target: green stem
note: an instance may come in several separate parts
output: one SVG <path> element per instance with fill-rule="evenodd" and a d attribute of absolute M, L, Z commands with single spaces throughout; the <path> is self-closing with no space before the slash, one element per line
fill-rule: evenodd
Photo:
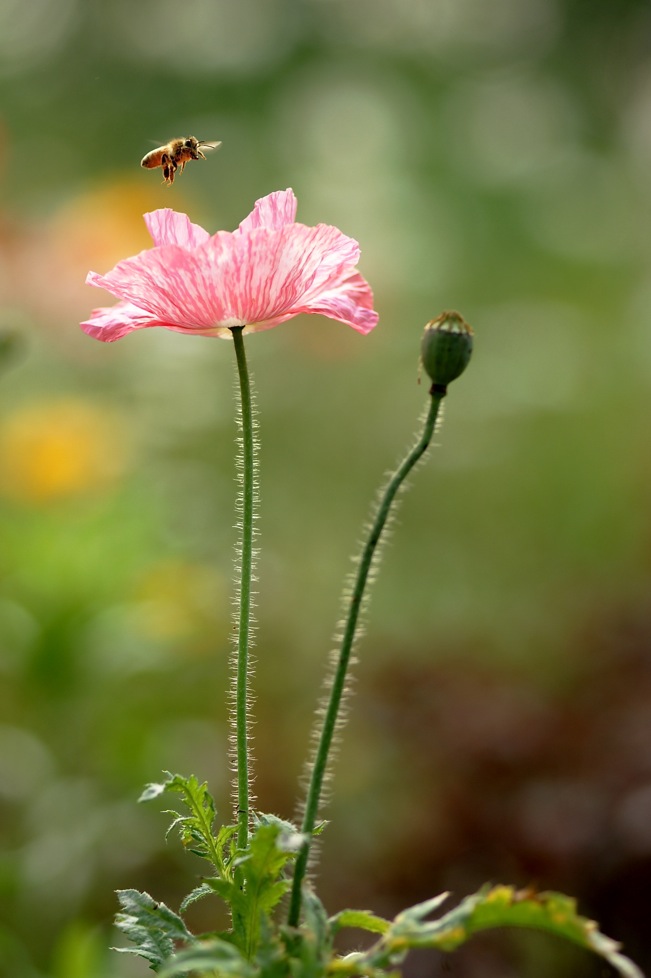
<path fill-rule="evenodd" d="M 247 697 L 249 666 L 249 649 L 251 634 L 251 620 L 253 557 L 253 531 L 255 490 L 253 408 L 251 386 L 245 354 L 242 326 L 232 328 L 239 378 L 242 455 L 241 535 L 239 569 L 239 609 L 237 639 L 237 658 L 235 674 L 235 748 L 237 793 L 238 847 L 245 848 L 248 842 L 249 810 L 249 719 Z"/>
<path fill-rule="evenodd" d="M 301 829 L 307 838 L 297 857 L 293 880 L 288 921 L 290 926 L 298 926 L 301 911 L 302 887 L 308 864 L 311 837 L 316 825 L 323 786 L 334 736 L 336 732 L 340 709 L 346 686 L 346 677 L 354 644 L 365 591 L 377 546 L 399 489 L 410 472 L 426 451 L 433 435 L 442 398 L 446 389 L 432 387 L 431 400 L 422 435 L 391 477 L 384 490 L 370 528 L 369 535 L 361 554 L 348 607 L 339 654 L 312 766 Z"/>

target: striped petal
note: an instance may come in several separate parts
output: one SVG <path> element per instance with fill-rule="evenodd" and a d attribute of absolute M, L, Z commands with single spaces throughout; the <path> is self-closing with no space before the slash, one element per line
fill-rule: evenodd
<path fill-rule="evenodd" d="M 177 331 L 229 337 L 232 326 L 246 326 L 248 332 L 269 328 L 302 313 L 318 313 L 348 324 L 363 334 L 373 329 L 378 318 L 372 307 L 372 291 L 355 267 L 360 255 L 359 244 L 334 227 L 322 224 L 312 228 L 295 222 L 296 200 L 291 189 L 264 197 L 235 232 L 218 232 L 212 236 L 183 215 L 166 208 L 144 215 L 155 246 L 121 262 L 105 275 L 90 272 L 86 283 L 106 290 L 122 301 L 114 309 L 100 308 L 81 327 L 92 336 L 110 342 L 134 330 L 156 325 Z"/>
<path fill-rule="evenodd" d="M 144 221 L 156 246 L 175 244 L 188 249 L 197 247 L 205 242 L 210 236 L 207 231 L 190 221 L 187 215 L 165 208 L 144 214 Z"/>

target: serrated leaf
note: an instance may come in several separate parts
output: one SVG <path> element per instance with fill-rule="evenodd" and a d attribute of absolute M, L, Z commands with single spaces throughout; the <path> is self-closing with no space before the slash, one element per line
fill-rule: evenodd
<path fill-rule="evenodd" d="M 233 885 L 225 897 L 231 904 L 234 916 L 239 922 L 238 940 L 247 959 L 252 958 L 259 943 L 261 925 L 264 920 L 270 920 L 271 911 L 276 907 L 291 885 L 283 873 L 288 862 L 294 858 L 295 851 L 286 849 L 287 835 L 295 831 L 292 825 L 287 832 L 279 820 L 259 819 L 249 841 L 247 848 L 244 852 L 239 851 L 233 865 L 238 875 L 238 886 Z M 208 882 L 216 889 L 223 890 L 223 883 L 213 880 Z"/>
<path fill-rule="evenodd" d="M 214 894 L 215 890 L 206 882 L 204 881 L 187 895 L 183 900 L 179 908 L 181 913 L 185 912 L 189 906 L 206 896 Z"/>
<path fill-rule="evenodd" d="M 241 887 L 231 879 L 227 879 L 222 877 L 208 877 L 203 882 L 216 894 L 229 904 L 231 904 L 241 898 Z"/>
<path fill-rule="evenodd" d="M 174 817 L 166 835 L 174 830 L 178 831 L 183 846 L 194 854 L 209 861 L 219 873 L 223 868 L 223 856 L 219 838 L 214 835 L 213 828 L 216 817 L 216 809 L 214 801 L 205 782 L 200 782 L 193 774 L 188 778 L 165 771 L 166 779 L 163 783 L 151 783 L 146 786 L 139 800 L 144 801 L 152 800 L 167 792 L 179 794 L 190 814 L 183 814 L 171 809 L 167 813 Z"/>
<path fill-rule="evenodd" d="M 173 978 L 199 971 L 204 972 L 212 970 L 217 971 L 221 977 L 231 975 L 235 978 L 253 978 L 258 973 L 257 969 L 244 959 L 238 949 L 232 944 L 224 941 L 214 939 L 210 941 L 198 942 L 174 955 L 160 974 L 160 978 Z"/>
<path fill-rule="evenodd" d="M 369 951 L 354 956 L 357 968 L 363 970 L 365 965 L 371 970 L 376 967 L 400 963 L 407 951 L 413 948 L 434 948 L 444 951 L 454 950 L 480 931 L 501 927 L 523 927 L 555 934 L 599 955 L 606 960 L 625 978 L 644 978 L 635 964 L 619 952 L 619 945 L 599 932 L 596 923 L 577 914 L 575 900 L 562 894 L 551 892 L 537 893 L 530 890 L 517 890 L 509 885 L 485 888 L 463 900 L 458 906 L 435 921 L 424 920 L 441 901 L 441 897 L 413 907 L 398 915 L 380 941 Z"/>
<path fill-rule="evenodd" d="M 276 906 L 289 885 L 289 881 L 280 875 L 295 851 L 287 848 L 287 835 L 278 826 L 271 823 L 261 823 L 250 838 L 248 850 L 240 865 L 245 882 L 248 901 L 255 901 L 261 911 L 268 912 Z"/>
<path fill-rule="evenodd" d="M 278 849 L 291 853 L 297 854 L 309 837 L 306 833 L 301 832 L 295 825 L 272 814 L 255 814 L 254 821 L 255 830 L 258 826 L 265 825 L 271 825 L 279 829 L 276 841 Z"/>
<path fill-rule="evenodd" d="M 390 925 L 389 921 L 374 914 L 368 911 L 344 910 L 331 917 L 329 921 L 334 933 L 344 928 L 351 928 L 362 929 L 372 933 L 383 934 L 389 929 Z"/>
<path fill-rule="evenodd" d="M 130 889 L 118 891 L 117 895 L 122 911 L 116 915 L 115 922 L 118 929 L 134 944 L 134 948 L 119 948 L 120 951 L 136 954 L 146 959 L 155 972 L 174 953 L 177 943 L 192 940 L 192 936 L 186 927 L 182 919 L 164 904 L 156 901 L 147 893 Z"/>

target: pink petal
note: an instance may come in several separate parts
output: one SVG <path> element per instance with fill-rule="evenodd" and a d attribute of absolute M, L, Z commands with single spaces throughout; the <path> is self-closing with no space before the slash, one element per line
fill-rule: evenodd
<path fill-rule="evenodd" d="M 210 268 L 202 259 L 202 249 L 188 251 L 176 245 L 166 245 L 145 251 L 116 265 L 114 269 L 103 276 L 93 272 L 88 274 L 86 283 L 105 289 L 118 298 L 134 306 L 154 319 L 177 327 L 193 329 L 207 329 L 214 325 L 213 313 L 205 298 L 213 291 L 212 278 L 216 270 Z"/>
<path fill-rule="evenodd" d="M 296 223 L 294 227 L 299 247 L 303 238 L 307 241 L 310 237 L 309 232 L 315 232 L 315 247 L 321 249 L 316 257 L 318 263 L 312 280 L 306 291 L 305 298 L 318 295 L 325 289 L 332 288 L 352 271 L 360 258 L 360 248 L 358 242 L 344 235 L 335 227 L 321 224 L 311 228 Z"/>
<path fill-rule="evenodd" d="M 378 314 L 373 308 L 373 294 L 371 288 L 359 272 L 354 271 L 338 285 L 329 290 L 324 291 L 314 298 L 307 301 L 298 308 L 295 312 L 317 313 L 346 324 L 363 334 L 369 333 L 377 324 L 379 318 Z"/>
<path fill-rule="evenodd" d="M 104 342 L 113 342 L 134 330 L 155 326 L 165 326 L 169 324 L 154 319 L 147 313 L 132 304 L 124 302 L 111 307 L 104 307 L 93 310 L 88 321 L 81 323 L 82 330 L 89 335 Z"/>
<path fill-rule="evenodd" d="M 253 211 L 239 225 L 239 232 L 246 233 L 253 229 L 262 227 L 277 228 L 294 223 L 297 210 L 297 201 L 292 189 L 288 188 L 287 190 L 274 192 L 256 201 Z"/>
<path fill-rule="evenodd" d="M 220 317 L 227 326 L 239 322 L 252 325 L 268 321 L 289 318 L 296 307 L 320 292 L 337 284 L 345 273 L 353 268 L 359 253 L 358 244 L 334 228 L 323 225 L 313 228 L 292 224 L 277 230 L 258 228 L 245 235 L 215 236 L 201 251 L 213 251 L 208 258 L 209 266 L 219 269 L 213 294 L 213 308 L 217 317 L 217 302 L 223 311 Z"/>
<path fill-rule="evenodd" d="M 365 334 L 377 324 L 370 287 L 354 267 L 359 259 L 359 244 L 328 224 L 309 227 L 295 223 L 296 199 L 290 188 L 258 200 L 251 213 L 234 233 L 219 232 L 213 236 L 181 214 L 166 208 L 144 215 L 155 246 L 121 262 L 105 276 L 90 272 L 86 283 L 105 289 L 121 300 L 114 308 L 97 308 L 81 327 L 91 335 L 109 343 L 134 330 L 156 326 L 178 331 L 231 337 L 230 327 L 246 326 L 247 332 L 270 328 L 303 312 L 319 313 L 345 323 Z"/>
<path fill-rule="evenodd" d="M 155 245 L 160 246 L 168 244 L 175 244 L 185 248 L 191 249 L 200 245 L 210 237 L 209 233 L 201 227 L 191 222 L 185 214 L 176 212 L 169 208 L 165 208 L 144 214 L 144 219 Z"/>
<path fill-rule="evenodd" d="M 278 229 L 258 228 L 245 235 L 219 232 L 191 253 L 173 244 L 155 248 L 121 262 L 105 276 L 89 273 L 86 283 L 103 288 L 162 322 L 173 323 L 184 329 L 207 329 L 262 323 L 272 319 L 282 321 L 316 301 L 321 293 L 339 285 L 342 277 L 352 270 L 359 253 L 358 244 L 333 227 L 322 225 L 313 228 L 292 224 Z"/>

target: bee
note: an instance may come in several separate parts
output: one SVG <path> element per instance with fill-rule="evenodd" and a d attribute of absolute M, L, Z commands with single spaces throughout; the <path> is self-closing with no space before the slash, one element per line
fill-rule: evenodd
<path fill-rule="evenodd" d="M 189 160 L 207 159 L 201 149 L 213 150 L 218 148 L 222 141 L 210 141 L 198 140 L 192 136 L 183 138 L 173 139 L 165 145 L 151 151 L 141 160 L 141 166 L 145 168 L 154 168 L 161 167 L 163 171 L 164 183 L 169 186 L 173 184 L 176 172 L 179 168 L 182 173 L 186 164 Z"/>

